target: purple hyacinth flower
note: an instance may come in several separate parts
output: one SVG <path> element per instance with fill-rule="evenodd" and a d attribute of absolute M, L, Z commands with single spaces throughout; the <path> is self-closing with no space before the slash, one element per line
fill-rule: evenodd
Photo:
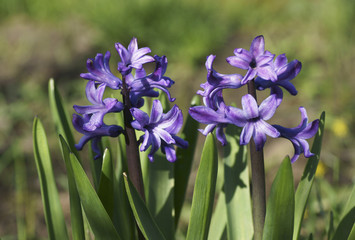
<path fill-rule="evenodd" d="M 275 81 L 277 80 L 277 76 L 272 66 L 272 61 L 275 55 L 269 52 L 264 50 L 265 44 L 263 36 L 257 36 L 252 42 L 250 47 L 250 51 L 240 48 L 235 49 L 234 52 L 235 56 L 231 56 L 226 59 L 228 63 L 235 67 L 243 69 L 248 70 L 241 82 L 243 85 L 257 76 L 259 76 L 265 79 Z"/>
<path fill-rule="evenodd" d="M 87 131 L 93 131 L 97 128 L 101 127 L 103 124 L 103 119 L 105 114 L 111 112 L 119 112 L 124 109 L 124 105 L 115 98 L 107 98 L 103 100 L 103 96 L 106 84 L 101 84 L 96 88 L 94 81 L 88 81 L 86 88 L 86 93 L 87 99 L 94 105 L 86 106 L 80 106 L 74 105 L 73 107 L 77 113 L 84 115 L 90 116 L 90 120 L 83 124 L 83 129 Z"/>
<path fill-rule="evenodd" d="M 96 59 L 91 59 L 91 58 L 87 60 L 87 68 L 89 72 L 90 73 L 84 73 L 80 74 L 81 77 L 85 79 L 95 81 L 100 83 L 104 83 L 109 87 L 113 89 L 119 89 L 122 83 L 122 81 L 111 73 L 109 65 L 110 56 L 110 52 L 108 50 L 103 58 L 103 54 L 97 54 L 95 58 Z"/>
<path fill-rule="evenodd" d="M 308 117 L 305 108 L 301 107 L 299 109 L 302 115 L 302 121 L 297 127 L 293 128 L 287 128 L 277 125 L 272 125 L 281 133 L 280 137 L 286 138 L 291 141 L 295 150 L 294 156 L 290 159 L 292 163 L 296 161 L 301 153 L 304 153 L 304 156 L 308 158 L 314 155 L 314 154 L 310 152 L 309 145 L 306 139 L 312 138 L 317 132 L 319 124 L 319 120 L 317 119 L 310 123 L 308 123 Z"/>
<path fill-rule="evenodd" d="M 150 74 L 145 77 L 145 72 L 143 68 L 141 70 L 137 71 L 135 77 L 131 72 L 126 78 L 126 82 L 129 87 L 130 91 L 130 96 L 131 102 L 133 106 L 138 107 L 142 104 L 143 99 L 142 98 L 143 96 L 156 97 L 160 94 L 153 89 L 159 89 L 166 93 L 170 101 L 174 101 L 176 99 L 171 97 L 170 93 L 168 90 L 174 83 L 174 81 L 164 75 L 166 71 L 168 62 L 166 56 L 158 57 L 160 56 L 155 55 L 154 58 L 156 62 L 156 66 L 154 71 Z"/>
<path fill-rule="evenodd" d="M 277 80 L 273 82 L 273 81 L 262 79 L 264 78 L 258 77 L 255 79 L 255 83 L 256 87 L 258 90 L 262 90 L 275 86 L 280 86 L 284 88 L 292 95 L 296 95 L 297 91 L 293 84 L 290 81 L 296 77 L 299 73 L 301 71 L 302 65 L 298 60 L 294 60 L 289 63 L 284 53 L 275 58 L 275 60 L 273 64 L 275 71 L 277 75 Z"/>
<path fill-rule="evenodd" d="M 84 135 L 80 140 L 78 144 L 75 145 L 76 149 L 78 150 L 82 150 L 83 146 L 90 140 L 92 140 L 92 149 L 96 154 L 95 159 L 99 158 L 101 156 L 101 152 L 98 144 L 101 138 L 101 137 L 105 136 L 116 137 L 121 133 L 123 132 L 123 131 L 122 127 L 115 125 L 107 125 L 103 124 L 100 128 L 97 128 L 93 131 L 87 131 L 84 127 L 85 123 L 87 123 L 90 119 L 90 115 L 86 114 L 82 117 L 76 114 L 73 114 L 73 118 L 72 122 L 74 127 L 76 130 Z"/>
<path fill-rule="evenodd" d="M 215 102 L 216 98 L 215 97 L 217 93 L 223 89 L 228 88 L 234 89 L 238 88 L 242 86 L 241 81 L 243 77 L 239 74 L 221 74 L 214 70 L 212 65 L 214 60 L 216 56 L 214 55 L 208 55 L 205 65 L 207 70 L 207 82 L 200 85 L 205 91 L 198 90 L 196 94 L 203 96 L 203 100 L 205 105 L 212 108 L 215 108 Z"/>
<path fill-rule="evenodd" d="M 126 75 L 130 73 L 132 69 L 133 68 L 137 69 L 141 69 L 143 64 L 154 61 L 154 57 L 147 55 L 145 55 L 151 52 L 150 48 L 146 47 L 145 47 L 138 49 L 137 39 L 133 38 L 130 43 L 127 50 L 122 44 L 118 43 L 115 44 L 116 49 L 119 54 L 121 58 L 121 62 L 118 63 L 118 70 L 122 75 Z"/>
<path fill-rule="evenodd" d="M 155 100 L 154 99 L 150 117 L 144 112 L 137 108 L 132 108 L 131 111 L 132 115 L 135 119 L 131 124 L 133 128 L 144 132 L 144 134 L 141 138 L 142 144 L 139 151 L 146 151 L 151 145 L 151 150 L 148 156 L 149 160 L 152 161 L 154 160 L 154 153 L 160 148 L 165 155 L 168 161 L 173 162 L 176 160 L 176 155 L 175 151 L 174 144 L 179 147 L 184 148 L 188 147 L 188 142 L 176 136 L 182 126 L 183 122 L 183 118 L 181 110 L 175 105 L 170 111 L 165 114 L 164 115 L 162 106 L 159 100 Z"/>
<path fill-rule="evenodd" d="M 229 111 L 229 107 L 225 105 L 223 100 L 221 91 L 216 94 L 218 100 L 217 103 L 218 106 L 216 110 L 208 106 L 197 106 L 189 108 L 189 113 L 192 118 L 199 122 L 203 124 L 208 124 L 204 129 L 198 129 L 202 134 L 206 136 L 216 128 L 216 136 L 218 140 L 223 146 L 227 144 L 226 138 L 223 130 L 228 124 L 233 122 L 227 117 Z"/>
<path fill-rule="evenodd" d="M 274 114 L 281 101 L 280 100 L 280 92 L 275 92 L 277 93 L 272 94 L 267 98 L 258 106 L 256 101 L 252 95 L 248 94 L 242 97 L 242 105 L 243 109 L 236 108 L 234 107 L 230 107 L 227 117 L 231 120 L 232 123 L 239 127 L 243 127 L 240 138 L 240 145 L 247 145 L 250 141 L 251 137 L 253 137 L 257 150 L 260 151 L 263 147 L 265 143 L 266 139 L 266 135 L 275 138 L 279 137 L 280 134 L 277 129 L 266 122 L 266 120 L 269 120 Z"/>

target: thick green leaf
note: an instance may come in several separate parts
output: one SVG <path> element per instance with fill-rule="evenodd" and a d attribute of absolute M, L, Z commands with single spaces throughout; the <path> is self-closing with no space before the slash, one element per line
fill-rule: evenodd
<path fill-rule="evenodd" d="M 351 231 L 347 240 L 354 240 L 355 238 L 355 223 Z"/>
<path fill-rule="evenodd" d="M 146 239 L 152 239 L 156 240 L 165 239 L 164 235 L 159 228 L 153 217 L 146 206 L 144 202 L 133 185 L 124 173 L 124 180 L 127 194 L 131 208 L 135 217 L 137 223 L 142 233 Z"/>
<path fill-rule="evenodd" d="M 355 234 L 354 232 L 355 224 L 355 185 L 352 190 L 351 194 L 343 210 L 340 222 L 334 234 L 332 239 L 334 240 L 341 239 L 353 239 L 349 237 Z"/>
<path fill-rule="evenodd" d="M 217 175 L 218 167 L 218 158 L 216 145 L 214 137 L 211 133 L 206 138 L 204 147 L 202 153 L 200 164 L 196 178 L 193 196 L 191 211 L 190 220 L 188 228 L 187 239 L 190 240 L 207 239 L 211 218 L 214 199 Z"/>
<path fill-rule="evenodd" d="M 295 218 L 294 223 L 293 240 L 297 240 L 299 236 L 300 231 L 304 214 L 309 196 L 310 191 L 314 180 L 316 170 L 319 162 L 323 135 L 324 131 L 325 117 L 325 112 L 321 113 L 319 128 L 318 132 L 315 137 L 311 151 L 315 155 L 309 158 L 306 165 L 302 178 L 298 185 L 295 196 L 295 215 L 294 213 Z"/>
<path fill-rule="evenodd" d="M 174 163 L 167 161 L 165 155 L 159 152 L 154 155 L 154 162 L 150 162 L 148 167 L 149 179 L 149 193 L 147 199 L 147 205 L 150 212 L 164 235 L 166 239 L 173 239 L 175 234 L 175 229 L 173 212 L 174 204 Z"/>
<path fill-rule="evenodd" d="M 341 220 L 334 234 L 332 239 L 334 240 L 343 239 L 348 239 L 348 238 L 353 230 L 353 229 L 355 225 L 355 205 Z"/>
<path fill-rule="evenodd" d="M 114 173 L 112 160 L 110 152 L 108 149 L 105 149 L 103 156 L 102 173 L 101 171 L 99 186 L 98 191 L 98 195 L 106 210 L 110 217 L 114 216 L 113 215 L 114 195 Z"/>
<path fill-rule="evenodd" d="M 62 208 L 60 204 L 59 197 L 54 177 L 53 171 L 46 135 L 42 124 L 40 120 L 36 117 L 34 120 L 33 129 L 33 145 L 35 160 L 40 182 L 42 199 L 44 207 L 44 211 L 47 228 L 50 239 L 56 239 L 60 240 L 64 239 L 68 239 L 67 230 L 65 224 Z"/>
<path fill-rule="evenodd" d="M 123 172 L 127 172 L 127 164 L 125 152 L 125 142 L 123 134 L 121 134 L 117 143 L 117 147 L 118 151 L 117 156 L 117 162 L 115 170 L 114 193 L 114 202 L 113 221 L 117 231 L 123 239 L 134 239 L 135 230 L 135 224 L 134 217 L 130 208 L 124 184 Z M 122 135 L 123 139 L 120 138 Z"/>
<path fill-rule="evenodd" d="M 216 240 L 222 239 L 223 235 L 226 233 L 227 227 L 227 212 L 226 208 L 225 195 L 223 191 L 220 191 L 218 199 L 217 204 L 213 213 L 209 230 L 208 237 L 209 240 Z"/>
<path fill-rule="evenodd" d="M 121 239 L 116 230 L 100 199 L 91 184 L 85 172 L 74 154 L 70 153 L 70 158 L 74 176 L 77 188 L 83 208 L 91 228 L 94 234 L 97 239 Z"/>
<path fill-rule="evenodd" d="M 199 124 L 198 122 L 193 119 L 190 115 L 188 115 L 181 135 L 181 139 L 182 138 L 189 142 L 189 147 L 186 149 L 178 148 L 176 152 L 177 160 L 174 166 L 174 196 L 175 218 L 175 226 L 177 226 L 180 216 L 186 193 L 186 191 L 190 174 L 197 142 L 198 134 L 196 134 Z M 198 96 L 196 96 L 192 99 L 191 106 L 200 105 L 200 101 Z"/>
<path fill-rule="evenodd" d="M 75 147 L 75 141 L 73 137 L 72 131 L 70 126 L 65 108 L 63 106 L 63 102 L 59 92 L 56 86 L 54 79 L 50 79 L 48 87 L 49 97 L 50 108 L 55 125 L 56 129 L 58 135 L 62 135 L 67 141 L 71 150 L 78 158 L 79 160 L 79 156 Z"/>
<path fill-rule="evenodd" d="M 59 135 L 63 157 L 64 159 L 67 172 L 68 183 L 69 189 L 70 207 L 71 221 L 72 235 L 72 239 L 77 240 L 85 239 L 85 235 L 83 217 L 81 205 L 80 200 L 76 186 L 73 171 L 70 162 L 70 150 L 66 142 L 63 137 Z"/>
<path fill-rule="evenodd" d="M 228 239 L 243 240 L 252 239 L 254 230 L 253 227 L 251 203 L 249 181 L 249 174 L 247 164 L 247 150 L 246 146 L 240 146 L 239 143 L 240 128 L 233 125 L 227 126 L 226 134 L 228 145 L 223 148 L 224 152 L 224 188 L 226 204 L 226 208 L 228 220 L 227 223 Z"/>
<path fill-rule="evenodd" d="M 293 176 L 291 164 L 290 160 L 287 156 L 282 163 L 275 178 L 271 188 L 270 195 L 268 200 L 263 235 L 263 240 L 292 240 L 294 221 L 294 208 L 295 204 L 294 195 L 294 189 Z"/>

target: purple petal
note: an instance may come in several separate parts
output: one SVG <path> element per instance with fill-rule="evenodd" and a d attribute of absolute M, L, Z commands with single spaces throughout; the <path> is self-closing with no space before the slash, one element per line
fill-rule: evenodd
<path fill-rule="evenodd" d="M 255 128 L 253 123 L 249 123 L 249 121 L 243 128 L 240 137 L 240 145 L 245 145 L 249 143 L 252 136 L 253 136 L 255 129 L 253 128 Z"/>
<path fill-rule="evenodd" d="M 264 120 L 269 120 L 274 114 L 278 106 L 277 103 L 277 96 L 276 94 L 272 94 L 267 98 L 260 104 L 259 109 L 260 118 Z"/>
<path fill-rule="evenodd" d="M 261 131 L 255 130 L 253 138 L 255 143 L 256 149 L 258 151 L 262 150 L 262 148 L 263 148 L 266 141 L 266 137 L 265 133 Z"/>
<path fill-rule="evenodd" d="M 257 37 L 253 39 L 252 44 L 251 42 L 250 53 L 255 57 L 256 57 L 260 55 L 264 54 L 264 49 L 265 45 L 264 38 L 261 34 L 261 36 L 257 36 Z"/>
<path fill-rule="evenodd" d="M 280 136 L 280 134 L 278 130 L 277 129 L 266 122 L 262 120 L 261 120 L 256 123 L 255 124 L 256 130 L 254 131 L 258 132 L 262 132 L 271 137 L 276 138 Z"/>
<path fill-rule="evenodd" d="M 272 63 L 272 61 L 275 55 L 268 55 L 264 54 L 266 55 L 260 55 L 260 56 L 256 58 L 256 65 L 261 67 L 265 65 L 271 65 Z"/>
<path fill-rule="evenodd" d="M 221 142 L 222 146 L 224 146 L 228 143 L 227 142 L 223 129 L 223 127 L 219 126 L 217 126 L 216 131 L 216 136 L 218 141 Z"/>
<path fill-rule="evenodd" d="M 129 52 L 132 53 L 138 50 L 138 47 L 137 38 L 133 37 L 129 44 L 128 49 Z"/>
<path fill-rule="evenodd" d="M 153 103 L 150 116 L 149 123 L 155 123 L 159 122 L 162 116 L 163 110 L 163 108 L 161 102 L 158 100 L 154 100 Z"/>
<path fill-rule="evenodd" d="M 243 109 L 246 119 L 251 119 L 259 117 L 259 111 L 257 103 L 253 96 L 249 94 L 242 96 L 242 105 Z"/>
<path fill-rule="evenodd" d="M 286 55 L 284 54 L 280 54 L 282 55 L 279 55 L 275 58 L 274 65 L 276 69 L 278 69 L 282 67 L 287 64 L 288 61 Z"/>
<path fill-rule="evenodd" d="M 162 129 L 156 127 L 156 128 L 153 129 L 153 133 L 163 140 L 168 144 L 175 144 L 175 141 L 170 134 L 166 131 Z"/>
<path fill-rule="evenodd" d="M 246 74 L 242 80 L 241 81 L 242 85 L 246 84 L 247 82 L 253 80 L 257 73 L 257 69 L 254 69 L 249 67 L 249 68 Z"/>
<path fill-rule="evenodd" d="M 177 146 L 181 148 L 187 148 L 189 146 L 187 141 L 186 141 L 181 138 L 174 135 L 171 136 L 173 137 L 175 141 Z"/>
<path fill-rule="evenodd" d="M 139 122 L 142 127 L 147 126 L 149 122 L 149 118 L 148 114 L 137 108 L 131 108 L 130 110 L 133 117 Z"/>
<path fill-rule="evenodd" d="M 275 71 L 271 65 L 264 65 L 266 66 L 258 67 L 257 70 L 257 75 L 266 80 L 270 80 L 274 82 L 277 81 L 277 76 Z"/>
<path fill-rule="evenodd" d="M 168 145 L 163 147 L 166 157 L 169 162 L 175 162 L 176 160 L 176 153 L 175 149 L 172 145 Z"/>
<path fill-rule="evenodd" d="M 140 151 L 146 151 L 151 144 L 152 144 L 152 140 L 151 139 L 152 137 L 148 130 L 146 130 L 144 135 L 143 136 L 143 140 L 142 144 L 140 148 Z"/>
<path fill-rule="evenodd" d="M 227 116 L 228 119 L 230 119 L 231 123 L 239 127 L 244 127 L 247 121 L 247 120 L 244 113 L 241 109 L 233 107 L 229 106 L 231 107 L 228 107 Z"/>
<path fill-rule="evenodd" d="M 231 57 L 227 57 L 226 60 L 228 63 L 234 67 L 236 67 L 242 69 L 248 69 L 249 67 L 250 61 L 246 61 L 246 60 L 238 56 L 229 56 Z M 244 56 L 242 57 L 246 58 L 248 57 Z"/>
<path fill-rule="evenodd" d="M 197 121 L 204 124 L 219 123 L 227 123 L 228 121 L 228 119 L 223 115 L 219 113 L 218 113 L 212 109 L 204 106 L 194 106 L 196 107 L 192 107 L 189 109 L 189 113 L 193 119 L 194 118 Z"/>

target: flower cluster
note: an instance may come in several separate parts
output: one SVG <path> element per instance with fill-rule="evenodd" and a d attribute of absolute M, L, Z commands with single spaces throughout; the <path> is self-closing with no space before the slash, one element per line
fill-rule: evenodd
<path fill-rule="evenodd" d="M 135 119 L 131 124 L 135 129 L 146 132 L 141 139 L 142 145 L 140 151 L 146 151 L 151 145 L 151 151 L 148 158 L 153 162 L 153 154 L 160 148 L 170 162 L 176 160 L 174 145 L 181 147 L 187 147 L 187 142 L 176 136 L 182 125 L 182 113 L 176 105 L 167 113 L 163 114 L 160 101 L 154 99 L 153 108 L 149 119 L 148 115 L 139 109 L 144 105 L 144 101 L 143 97 L 159 97 L 158 89 L 166 93 L 170 101 L 176 100 L 171 97 L 168 89 L 174 84 L 174 81 L 164 75 L 166 71 L 168 62 L 165 56 L 147 56 L 151 51 L 148 47 L 138 48 L 137 39 L 133 37 L 127 49 L 121 43 L 116 43 L 115 47 L 121 59 L 117 66 L 121 78 L 117 77 L 111 72 L 109 64 L 110 56 L 110 51 L 105 54 L 97 54 L 95 58 L 87 60 L 87 67 L 88 73 L 82 73 L 80 76 L 88 81 L 86 89 L 86 96 L 91 105 L 87 106 L 80 106 L 74 105 L 74 109 L 79 114 L 73 114 L 73 124 L 76 130 L 84 135 L 76 146 L 77 150 L 81 150 L 88 141 L 92 139 L 92 149 L 97 154 L 95 158 L 101 157 L 101 152 L 98 144 L 102 136 L 116 137 L 125 131 L 122 127 L 115 125 L 106 125 L 104 122 L 104 117 L 107 113 L 118 112 L 122 111 L 124 108 L 128 108 Z M 124 99 L 123 103 L 114 98 L 104 98 L 104 92 L 106 87 L 120 91 Z M 155 67 L 154 72 L 147 74 L 142 66 L 147 63 L 155 63 Z"/>
<path fill-rule="evenodd" d="M 305 108 L 301 107 L 302 121 L 298 127 L 294 128 L 287 128 L 277 125 L 270 125 L 267 121 L 272 118 L 276 110 L 281 103 L 283 98 L 283 92 L 281 86 L 292 95 L 296 95 L 297 91 L 295 87 L 290 81 L 296 77 L 300 71 L 302 66 L 298 60 L 288 61 L 284 53 L 276 57 L 270 52 L 265 50 L 265 44 L 263 36 L 258 36 L 252 42 L 249 51 L 242 48 L 238 48 L 234 50 L 234 56 L 231 56 L 226 59 L 229 64 L 233 66 L 247 71 L 245 75 L 235 74 L 223 74 L 219 73 L 213 69 L 213 62 L 216 56 L 212 55 L 208 56 L 206 61 L 207 77 L 207 82 L 200 86 L 204 89 L 197 92 L 203 99 L 204 106 L 196 106 L 189 109 L 190 115 L 199 122 L 208 125 L 201 132 L 206 135 L 216 129 L 216 134 L 217 138 L 223 145 L 227 144 L 223 129 L 230 123 L 242 128 L 240 139 L 240 144 L 245 145 L 249 143 L 252 137 L 258 151 L 262 150 L 266 141 L 267 135 L 273 138 L 283 137 L 291 141 L 295 149 L 295 153 L 291 160 L 292 162 L 296 161 L 302 152 L 307 157 L 314 155 L 309 151 L 309 146 L 306 140 L 314 136 L 318 129 L 319 119 L 309 123 Z M 234 90 L 245 85 L 249 85 L 253 86 L 258 90 L 270 89 L 270 95 L 258 105 L 256 99 L 250 94 L 244 95 L 241 100 L 242 109 L 226 105 L 223 96 L 223 89 L 229 88 Z"/>

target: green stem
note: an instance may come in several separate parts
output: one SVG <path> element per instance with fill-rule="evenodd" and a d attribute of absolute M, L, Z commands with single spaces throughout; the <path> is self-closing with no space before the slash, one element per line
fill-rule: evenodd
<path fill-rule="evenodd" d="M 263 231 L 265 219 L 266 209 L 265 181 L 264 157 L 263 150 L 257 151 L 256 149 L 255 142 L 252 140 L 250 143 L 251 168 L 252 176 L 252 206 L 253 214 L 254 236 L 254 240 L 261 240 L 263 235 Z M 250 94 L 257 100 L 254 80 L 248 82 L 248 93 Z"/>

